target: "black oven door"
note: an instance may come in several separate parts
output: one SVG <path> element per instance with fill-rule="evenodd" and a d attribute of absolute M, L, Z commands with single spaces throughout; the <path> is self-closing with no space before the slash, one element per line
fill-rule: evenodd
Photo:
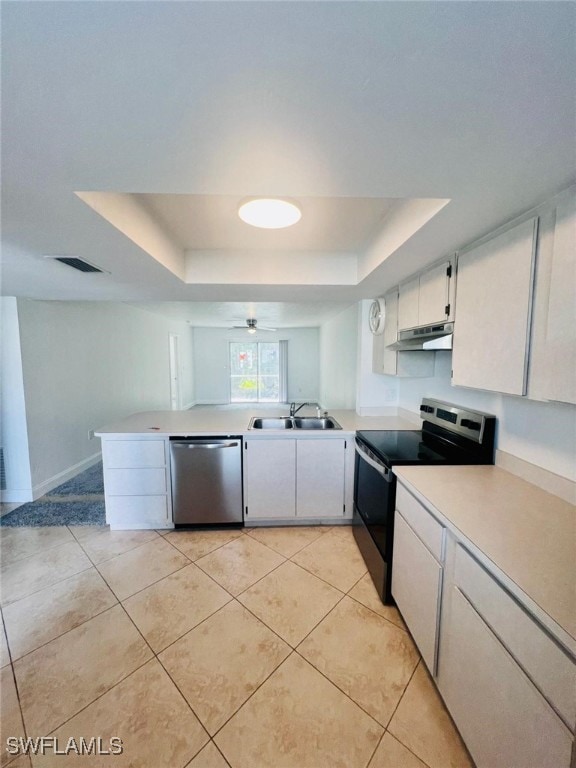
<path fill-rule="evenodd" d="M 387 604 L 394 604 L 391 591 L 392 555 L 395 499 L 396 483 L 394 473 L 362 442 L 356 437 L 355 477 L 354 490 L 354 535 L 376 588 L 383 602 Z"/>

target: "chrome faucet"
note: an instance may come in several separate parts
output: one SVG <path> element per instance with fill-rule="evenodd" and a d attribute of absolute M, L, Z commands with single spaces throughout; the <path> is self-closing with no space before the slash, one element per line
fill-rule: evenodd
<path fill-rule="evenodd" d="M 305 402 L 301 404 L 297 407 L 295 402 L 290 403 L 290 417 L 294 417 L 297 412 L 302 408 L 307 405 L 311 405 L 311 403 Z"/>

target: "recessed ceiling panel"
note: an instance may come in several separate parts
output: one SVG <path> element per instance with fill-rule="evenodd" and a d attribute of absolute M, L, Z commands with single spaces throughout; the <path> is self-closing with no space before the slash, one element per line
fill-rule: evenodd
<path fill-rule="evenodd" d="M 297 250 L 331 252 L 357 252 L 364 249 L 382 225 L 384 219 L 398 202 L 394 199 L 382 198 L 328 197 L 301 197 L 293 200 L 303 212 L 301 220 L 289 228 L 278 230 L 257 229 L 243 222 L 238 215 L 238 207 L 246 198 L 230 195 L 138 194 L 134 198 L 142 204 L 174 241 L 187 251 L 200 250 L 251 250 L 282 251 Z M 269 197 L 284 197 L 277 193 Z"/>

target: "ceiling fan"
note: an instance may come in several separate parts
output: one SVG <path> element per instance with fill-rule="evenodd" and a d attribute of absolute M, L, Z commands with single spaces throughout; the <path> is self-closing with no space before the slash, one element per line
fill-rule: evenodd
<path fill-rule="evenodd" d="M 246 320 L 246 325 L 234 325 L 229 329 L 247 329 L 248 333 L 254 333 L 258 330 L 259 331 L 276 331 L 277 329 L 275 328 L 260 326 L 257 327 L 257 320 L 250 318 Z"/>

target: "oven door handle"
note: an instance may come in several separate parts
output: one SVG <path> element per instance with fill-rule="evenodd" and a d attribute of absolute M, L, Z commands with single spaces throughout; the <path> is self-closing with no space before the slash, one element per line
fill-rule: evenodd
<path fill-rule="evenodd" d="M 355 450 L 359 457 L 374 469 L 389 483 L 393 483 L 394 476 L 390 468 L 387 467 L 383 464 L 373 459 L 363 450 L 363 446 L 356 439 L 355 444 Z"/>

